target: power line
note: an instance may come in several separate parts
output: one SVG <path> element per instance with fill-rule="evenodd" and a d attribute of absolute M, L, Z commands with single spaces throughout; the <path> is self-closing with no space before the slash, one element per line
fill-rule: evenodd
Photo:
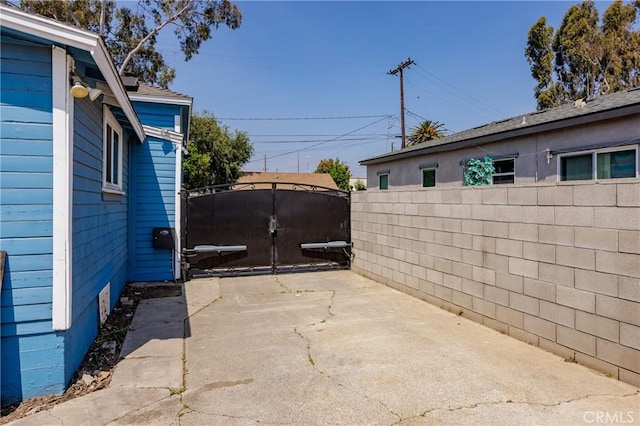
<path fill-rule="evenodd" d="M 287 121 L 310 120 L 335 120 L 354 119 L 377 118 L 384 118 L 389 117 L 389 113 L 385 115 L 372 115 L 350 116 L 337 116 L 315 117 L 225 117 L 227 118 L 219 117 L 215 118 L 219 120 L 238 121 Z"/>
<path fill-rule="evenodd" d="M 400 106 L 401 114 L 401 127 L 402 145 L 403 150 L 406 145 L 405 118 L 404 113 L 404 101 L 403 70 L 413 64 L 415 64 L 415 62 L 409 58 L 407 60 L 398 65 L 398 67 L 388 72 L 389 75 L 395 75 L 399 74 L 400 82 L 400 100 L 401 108 Z"/>

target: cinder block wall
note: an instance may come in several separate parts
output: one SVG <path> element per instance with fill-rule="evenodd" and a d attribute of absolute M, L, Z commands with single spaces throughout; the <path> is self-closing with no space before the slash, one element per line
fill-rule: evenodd
<path fill-rule="evenodd" d="M 352 270 L 421 299 L 507 334 L 635 385 L 640 385 L 640 179 L 629 179 L 598 183 L 567 183 L 410 190 L 369 191 L 353 193 L 352 202 L 352 236 L 355 256 Z"/>

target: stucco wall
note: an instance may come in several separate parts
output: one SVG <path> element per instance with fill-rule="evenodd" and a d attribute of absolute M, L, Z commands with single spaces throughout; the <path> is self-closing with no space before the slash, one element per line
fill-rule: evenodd
<path fill-rule="evenodd" d="M 507 139 L 497 142 L 431 154 L 421 155 L 406 159 L 370 165 L 367 168 L 368 189 L 378 188 L 378 171 L 389 170 L 389 189 L 407 189 L 420 187 L 421 183 L 420 165 L 428 163 L 438 163 L 436 174 L 437 186 L 462 186 L 463 169 L 459 161 L 488 156 L 497 156 L 518 153 L 515 163 L 515 184 L 542 182 L 557 182 L 558 157 L 554 156 L 547 165 L 545 149 L 555 150 L 568 149 L 602 143 L 620 143 L 626 141 L 634 141 L 633 145 L 637 146 L 640 135 L 640 116 L 636 115 L 614 120 L 565 128 L 561 130 L 550 131 L 524 137 Z"/>
<path fill-rule="evenodd" d="M 640 178 L 595 183 L 572 183 L 436 188 L 401 191 L 371 191 L 354 193 L 352 197 L 352 234 L 355 256 L 352 268 L 357 272 L 460 315 L 633 384 L 640 385 Z"/>

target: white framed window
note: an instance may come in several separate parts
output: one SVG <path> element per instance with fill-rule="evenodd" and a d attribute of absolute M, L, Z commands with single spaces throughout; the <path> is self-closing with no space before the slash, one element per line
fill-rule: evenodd
<path fill-rule="evenodd" d="M 635 146 L 624 146 L 577 152 L 568 154 L 558 156 L 559 181 L 578 180 L 612 179 L 619 178 L 632 178 L 638 176 L 638 148 L 636 144 Z"/>
<path fill-rule="evenodd" d="M 121 127 L 107 106 L 103 106 L 103 115 L 104 119 L 103 124 L 103 191 L 108 192 L 122 193 L 122 157 L 124 140 L 123 139 L 123 132 Z"/>
<path fill-rule="evenodd" d="M 505 158 L 503 159 L 499 159 L 493 160 L 493 165 L 495 170 L 492 176 L 492 184 L 510 184 L 515 183 L 515 158 Z"/>

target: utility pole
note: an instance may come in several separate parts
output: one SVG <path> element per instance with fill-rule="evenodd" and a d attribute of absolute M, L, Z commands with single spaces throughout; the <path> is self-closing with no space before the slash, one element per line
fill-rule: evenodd
<path fill-rule="evenodd" d="M 265 153 L 264 158 L 264 172 L 268 171 L 267 170 L 267 157 Z"/>
<path fill-rule="evenodd" d="M 395 75 L 399 73 L 400 81 L 400 91 L 401 113 L 401 131 L 402 143 L 401 148 L 405 149 L 406 143 L 405 120 L 404 98 L 403 79 L 403 70 L 413 64 L 415 64 L 415 62 L 409 58 L 407 60 L 398 65 L 398 67 L 388 72 L 389 75 Z"/>
<path fill-rule="evenodd" d="M 297 173 L 300 173 L 300 161 L 299 152 L 297 155 Z"/>

